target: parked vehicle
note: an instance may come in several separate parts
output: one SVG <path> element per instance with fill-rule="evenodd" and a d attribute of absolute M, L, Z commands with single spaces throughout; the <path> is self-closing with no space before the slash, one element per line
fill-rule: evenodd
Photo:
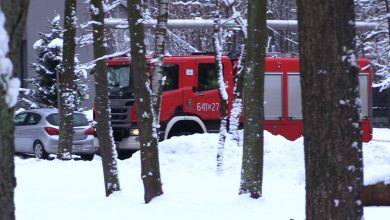
<path fill-rule="evenodd" d="M 20 112 L 14 117 L 15 129 L 15 153 L 23 153 L 34 154 L 35 157 L 41 159 L 47 159 L 50 154 L 57 154 L 59 135 L 59 117 L 58 110 L 53 108 L 50 109 L 45 108 L 41 109 L 33 109 Z M 94 139 L 94 128 L 91 127 L 85 115 L 81 113 L 75 112 L 74 115 L 74 126 L 72 155 L 80 155 L 81 158 L 85 160 L 92 160 L 96 151 L 93 143 Z"/>
<path fill-rule="evenodd" d="M 206 55 L 189 55 L 187 56 L 175 56 L 165 57 L 163 67 L 165 79 L 162 98 L 160 120 L 161 124 L 159 136 L 161 140 L 184 134 L 219 132 L 220 116 L 220 96 L 218 87 L 214 56 Z M 265 62 L 264 111 L 265 116 L 264 129 L 275 135 L 280 135 L 289 140 L 295 140 L 303 135 L 302 107 L 300 77 L 300 62 L 298 57 L 267 57 Z M 111 123 L 114 138 L 119 150 L 130 150 L 139 149 L 137 121 L 134 102 L 133 75 L 138 73 L 131 72 L 131 60 L 127 57 L 118 57 L 107 61 L 109 85 L 109 93 L 111 112 Z M 372 72 L 369 59 L 358 59 L 360 68 L 359 77 L 359 92 L 361 104 L 361 113 L 362 141 L 367 142 L 372 139 L 372 127 L 371 123 L 372 113 L 371 109 L 372 97 Z M 224 79 L 229 97 L 229 110 L 231 107 L 236 71 L 237 60 L 222 55 Z M 148 68 L 151 68 L 150 59 Z"/>

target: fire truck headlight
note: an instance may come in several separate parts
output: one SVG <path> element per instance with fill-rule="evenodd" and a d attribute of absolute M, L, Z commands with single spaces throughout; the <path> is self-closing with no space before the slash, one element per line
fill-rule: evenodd
<path fill-rule="evenodd" d="M 138 136 L 139 134 L 139 130 L 137 129 L 130 129 L 130 134 L 129 132 L 130 136 Z"/>

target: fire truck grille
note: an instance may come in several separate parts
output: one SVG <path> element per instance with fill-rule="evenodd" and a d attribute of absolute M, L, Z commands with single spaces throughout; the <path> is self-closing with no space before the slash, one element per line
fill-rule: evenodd
<path fill-rule="evenodd" d="M 134 100 L 124 99 L 110 99 L 111 115 L 111 123 L 113 127 L 118 126 L 122 127 L 127 125 L 130 126 L 131 111 L 132 105 L 134 102 Z"/>
<path fill-rule="evenodd" d="M 119 108 L 113 108 L 112 110 L 111 108 L 111 113 L 126 113 L 127 111 L 127 109 Z"/>
<path fill-rule="evenodd" d="M 111 115 L 111 120 L 124 120 L 128 117 L 126 115 Z"/>

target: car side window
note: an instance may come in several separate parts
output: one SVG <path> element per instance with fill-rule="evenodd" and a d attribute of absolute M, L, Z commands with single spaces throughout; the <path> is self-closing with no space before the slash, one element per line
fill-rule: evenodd
<path fill-rule="evenodd" d="M 21 126 L 25 124 L 24 122 L 25 122 L 27 115 L 27 113 L 22 113 L 17 115 L 16 115 L 14 119 L 14 122 L 15 126 Z"/>
<path fill-rule="evenodd" d="M 165 76 L 165 80 L 163 86 L 163 91 L 168 91 L 178 89 L 179 81 L 179 66 L 176 64 L 165 64 L 162 66 L 163 70 L 163 75 Z"/>
<path fill-rule="evenodd" d="M 198 91 L 203 91 L 207 90 L 218 89 L 218 75 L 216 72 L 215 68 L 215 64 L 207 63 L 209 64 L 199 64 L 198 69 Z"/>
<path fill-rule="evenodd" d="M 42 117 L 38 114 L 34 113 L 29 113 L 26 121 L 26 125 L 35 125 L 39 123 L 41 118 Z"/>

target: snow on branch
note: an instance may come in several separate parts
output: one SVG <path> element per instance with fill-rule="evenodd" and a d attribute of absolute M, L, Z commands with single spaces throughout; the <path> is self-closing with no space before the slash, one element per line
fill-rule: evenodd
<path fill-rule="evenodd" d="M 205 4 L 203 3 L 202 3 L 197 0 L 195 1 L 189 1 L 185 2 L 181 1 L 173 2 L 170 4 L 175 5 L 190 6 L 201 6 Z"/>
<path fill-rule="evenodd" d="M 167 25 L 168 28 L 177 29 L 213 29 L 213 19 L 169 19 Z M 275 30 L 298 30 L 298 24 L 297 20 L 267 20 L 267 26 L 268 26 Z M 110 18 L 105 18 L 105 24 L 110 27 L 118 29 L 128 29 L 128 22 L 126 19 Z M 375 22 L 369 22 L 359 21 L 355 23 L 355 25 L 357 30 L 373 30 L 379 25 Z M 228 19 L 226 20 L 221 20 L 223 28 L 240 28 L 242 24 L 238 24 L 234 19 Z M 154 28 L 157 24 L 157 19 L 148 19 L 142 21 L 145 28 Z M 246 20 L 242 19 L 242 23 L 246 23 Z"/>
<path fill-rule="evenodd" d="M 13 66 L 11 60 L 7 56 L 9 49 L 8 44 L 9 40 L 8 35 L 4 27 L 5 21 L 5 17 L 2 11 L 0 9 L 0 43 L 1 41 L 0 48 L 0 89 L 5 89 L 6 93 L 5 97 L 5 101 L 9 107 L 13 107 L 16 103 L 18 94 L 19 94 L 20 80 L 17 78 L 12 77 Z"/>
<path fill-rule="evenodd" d="M 117 52 L 110 54 L 104 56 L 88 62 L 80 65 L 81 68 L 86 70 L 94 68 L 96 62 L 100 60 L 109 59 L 115 57 L 122 56 L 128 53 L 130 53 L 130 49 L 125 49 L 127 50 Z"/>

